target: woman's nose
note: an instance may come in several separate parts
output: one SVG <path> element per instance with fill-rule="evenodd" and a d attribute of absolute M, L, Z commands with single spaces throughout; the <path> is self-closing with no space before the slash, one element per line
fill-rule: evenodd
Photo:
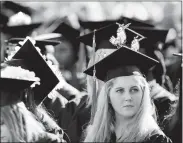
<path fill-rule="evenodd" d="M 129 92 L 128 91 L 125 95 L 125 101 L 131 101 L 132 99 L 132 98 Z"/>

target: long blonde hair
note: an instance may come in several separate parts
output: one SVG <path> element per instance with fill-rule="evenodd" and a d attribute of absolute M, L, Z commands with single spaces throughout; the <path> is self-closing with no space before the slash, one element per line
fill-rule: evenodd
<path fill-rule="evenodd" d="M 87 75 L 87 92 L 88 94 L 87 107 L 91 107 L 91 121 L 94 117 L 94 115 L 96 111 L 97 106 L 96 103 L 97 105 L 97 100 L 98 96 L 96 96 L 100 93 L 98 93 L 104 84 L 104 82 L 96 78 L 95 81 L 96 85 L 96 89 L 97 93 L 93 93 L 93 81 L 94 83 L 93 77 Z M 107 55 L 112 53 L 113 51 L 114 53 L 114 49 L 98 49 L 95 53 L 95 60 L 92 56 L 88 64 L 88 67 L 92 66 L 93 64 L 99 61 L 103 58 L 104 54 Z"/>
<path fill-rule="evenodd" d="M 114 133 L 115 119 L 115 115 L 114 110 L 112 106 L 109 101 L 109 92 L 112 87 L 114 83 L 115 79 L 113 79 L 104 84 L 98 96 L 97 107 L 93 122 L 90 122 L 90 123 L 86 130 L 85 135 L 86 136 L 84 141 L 87 142 L 109 142 L 111 138 L 111 134 Z M 133 120 L 129 123 L 129 130 L 127 133 L 123 133 L 121 137 L 118 141 L 121 142 L 137 142 L 146 140 L 146 139 L 152 135 L 157 133 L 158 132 L 162 134 L 163 134 L 152 115 L 154 114 L 153 109 L 151 102 L 148 84 L 144 78 L 140 76 L 139 77 L 140 81 L 142 90 L 143 90 L 143 96 L 140 108 L 138 112 L 135 116 Z"/>
<path fill-rule="evenodd" d="M 26 142 L 37 141 L 44 133 L 45 135 L 45 130 L 43 126 L 35 119 L 33 114 L 30 114 L 32 113 L 28 111 L 23 102 L 19 102 L 19 103 L 14 104 L 1 107 L 1 117 L 4 122 L 4 123 L 8 128 L 12 137 L 9 138 L 11 142 Z"/>

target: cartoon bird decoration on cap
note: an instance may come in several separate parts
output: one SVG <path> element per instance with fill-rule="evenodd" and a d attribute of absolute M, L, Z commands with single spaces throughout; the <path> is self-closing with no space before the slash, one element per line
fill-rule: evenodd
<path fill-rule="evenodd" d="M 130 23 L 126 25 L 117 23 L 119 27 L 117 30 L 117 37 L 116 38 L 113 36 L 111 37 L 109 41 L 114 45 L 118 47 L 116 48 L 118 48 L 124 45 L 126 42 L 127 37 L 125 31 L 126 28 L 129 27 Z"/>

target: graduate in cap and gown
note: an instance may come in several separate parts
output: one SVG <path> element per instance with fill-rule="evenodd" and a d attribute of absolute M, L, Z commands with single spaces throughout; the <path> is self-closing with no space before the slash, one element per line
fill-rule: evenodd
<path fill-rule="evenodd" d="M 43 100 L 48 96 L 54 96 L 58 94 L 56 90 L 55 91 L 55 86 L 59 83 L 59 79 L 56 75 L 56 71 L 52 65 L 49 65 L 44 58 L 40 52 L 40 49 L 36 48 L 33 43 L 34 43 L 34 41 L 30 42 L 32 41 L 25 39 L 23 46 L 15 53 L 12 58 L 15 60 L 8 62 L 10 61 L 5 62 L 9 64 L 9 65 L 20 66 L 18 65 L 25 66 L 26 69 L 34 71 L 37 77 L 38 76 L 41 80 L 40 85 L 34 89 L 27 90 L 25 95 L 23 96 L 23 100 L 29 110 L 30 111 L 36 116 L 37 120 L 41 122 L 44 126 L 47 132 L 49 132 L 57 135 L 59 139 L 60 138 L 63 139 L 63 135 L 64 135 L 63 131 L 57 124 L 53 118 L 49 115 L 47 111 L 42 104 Z M 16 60 L 16 59 L 20 59 L 21 60 Z"/>
<path fill-rule="evenodd" d="M 7 55 L 5 54 L 6 49 L 11 49 L 11 48 L 13 45 L 5 43 L 4 40 L 8 40 L 10 38 L 15 37 L 19 37 L 24 38 L 27 36 L 31 35 L 33 31 L 34 30 L 39 27 L 42 23 L 33 21 L 32 18 L 33 10 L 27 7 L 25 7 L 15 2 L 9 1 L 3 1 L 1 5 L 1 10 L 0 15 L 1 19 L 0 26 L 0 32 L 2 33 L 1 38 L 2 47 L 1 50 L 1 60 L 2 62 Z"/>
<path fill-rule="evenodd" d="M 79 30 L 73 28 L 68 24 L 65 22 L 61 22 L 57 28 L 53 31 L 62 34 L 61 43 L 55 47 L 55 51 L 54 55 L 57 60 L 59 63 L 59 67 L 64 77 L 69 84 L 80 91 L 83 91 L 85 87 L 85 77 L 83 74 L 83 73 L 78 72 L 77 65 L 78 60 L 79 58 L 79 54 L 80 44 L 78 40 L 76 40 L 76 36 L 77 38 L 80 34 Z M 71 96 L 69 100 L 69 98 L 65 96 L 69 101 L 70 99 L 75 98 Z M 66 94 L 61 91 L 60 93 L 62 94 Z"/>
<path fill-rule="evenodd" d="M 158 61 L 147 56 L 139 52 L 140 45 L 141 41 L 145 40 L 145 37 L 130 28 L 129 24 L 125 25 L 117 23 L 104 28 L 95 32 L 95 31 L 89 36 L 96 35 L 96 44 L 98 42 L 97 39 L 98 36 L 111 35 L 110 38 L 103 43 L 99 44 L 105 44 L 106 48 L 114 49 L 108 53 L 107 51 L 101 52 L 101 59 L 96 62 L 94 61 L 93 65 L 89 66 L 85 73 L 91 76 L 93 76 L 94 80 L 93 84 L 88 86 L 92 86 L 93 90 L 93 95 L 97 94 L 98 97 L 96 101 L 96 111 L 92 116 L 84 135 L 83 142 L 162 142 L 166 143 L 171 141 L 162 131 L 158 125 L 156 118 L 154 106 L 153 101 L 151 100 L 149 87 L 146 78 L 149 69 L 158 64 Z M 95 82 L 96 78 L 104 82 L 101 88 L 97 88 L 96 84 Z M 114 36 L 115 32 L 117 32 L 117 36 Z"/>
<path fill-rule="evenodd" d="M 24 96 L 25 96 L 28 89 L 33 88 L 39 85 L 40 83 L 40 78 L 36 77 L 34 71 L 30 70 L 24 69 L 23 63 L 26 62 L 23 60 L 10 60 L 12 61 L 5 62 L 1 64 L 1 76 L 0 80 L 1 102 L 1 142 L 61 142 L 61 140 L 57 135 L 50 133 L 48 133 L 42 123 L 38 121 L 34 114 L 31 113 L 27 108 L 23 101 Z"/>
<path fill-rule="evenodd" d="M 69 135 L 71 143 L 72 141 L 79 142 L 81 139 L 81 135 L 83 131 L 86 127 L 89 122 L 90 117 L 95 113 L 95 106 L 97 98 L 92 92 L 93 92 L 91 88 L 87 88 L 89 96 L 84 96 L 81 100 L 77 100 L 69 102 L 68 103 L 65 110 L 63 115 L 61 115 L 59 121 L 59 125 L 63 127 L 68 135 Z M 116 28 L 113 23 L 113 26 L 108 26 L 107 30 L 103 30 L 106 28 L 102 28 L 96 31 L 96 48 L 103 48 L 100 50 L 96 49 L 97 51 L 95 55 L 95 60 L 99 62 L 101 58 L 112 52 L 111 47 L 108 46 L 108 41 L 110 38 L 111 34 L 116 34 L 114 28 Z M 79 37 L 79 40 L 87 45 L 88 45 L 92 46 L 93 32 L 92 33 Z M 100 89 L 100 87 L 103 83 L 103 81 L 96 79 L 97 83 L 98 89 Z M 87 78 L 87 85 L 91 85 L 93 80 L 92 81 L 92 76 L 91 79 Z M 137 36 L 132 32 L 134 34 L 130 34 L 130 35 L 131 39 L 135 38 L 131 36 Z M 88 66 L 93 63 L 91 59 L 91 61 Z M 68 117 L 66 118 L 64 120 L 64 117 Z M 92 106 L 92 110 L 91 111 L 91 106 Z M 132 31 L 128 31 L 128 33 L 130 32 Z M 106 41 L 107 38 L 107 43 Z M 91 105 L 92 104 L 93 104 L 95 105 Z"/>
<path fill-rule="evenodd" d="M 84 86 L 84 82 L 82 73 L 78 72 L 77 65 L 77 64 L 79 57 L 80 43 L 76 40 L 74 39 L 80 35 L 80 31 L 70 26 L 69 22 L 67 22 L 67 17 L 66 17 L 62 19 L 57 19 L 53 21 L 47 23 L 47 26 L 46 24 L 41 27 L 47 31 L 44 33 L 57 33 L 61 34 L 61 37 L 57 39 L 62 43 L 56 46 L 55 46 L 52 53 L 53 57 L 50 57 L 50 60 L 53 60 L 53 63 L 59 66 L 60 71 L 61 70 L 64 77 L 68 83 L 80 91 L 83 91 Z M 56 63 L 55 61 L 56 59 Z"/>
<path fill-rule="evenodd" d="M 162 129 L 166 128 L 167 123 L 170 118 L 168 117 L 172 114 L 173 110 L 172 107 L 173 107 L 177 100 L 176 96 L 173 93 L 173 88 L 172 83 L 170 79 L 166 74 L 166 69 L 163 55 L 161 49 L 165 42 L 166 36 L 168 32 L 168 30 L 164 29 L 160 29 L 154 28 L 154 26 L 149 24 L 143 23 L 139 21 L 124 18 L 120 20 L 117 21 L 120 22 L 124 22 L 124 23 L 133 21 L 134 22 L 131 27 L 131 29 L 137 32 L 142 34 L 143 36 L 147 37 L 145 40 L 141 41 L 141 45 L 140 52 L 141 52 L 159 61 L 160 63 L 153 70 L 149 71 L 148 75 L 147 76 L 148 83 L 150 84 L 151 90 L 151 97 L 155 102 L 157 109 L 161 126 Z M 84 28 L 90 29 L 92 30 L 98 27 L 106 26 L 107 24 L 111 24 L 111 25 L 115 23 L 114 21 L 108 21 L 88 22 L 84 22 L 80 21 L 81 26 Z M 80 40 L 83 40 L 85 44 L 92 46 L 91 37 L 91 35 L 89 39 L 85 36 Z M 105 43 L 101 46 L 105 47 Z M 102 33 L 100 36 L 103 37 Z M 131 40 L 133 39 L 129 39 L 129 41 Z M 88 92 L 90 91 L 88 88 Z M 95 56 L 98 57 L 98 55 Z"/>
<path fill-rule="evenodd" d="M 173 114 L 171 114 L 171 117 L 169 121 L 167 126 L 166 127 L 166 132 L 168 136 L 172 139 L 172 142 L 181 143 L 182 141 L 182 70 L 183 66 L 182 63 L 179 63 L 179 68 L 177 72 L 176 71 L 176 76 L 175 76 L 176 78 L 174 79 L 176 84 L 174 89 L 174 93 L 179 99 L 177 103 L 176 103 L 174 108 L 176 109 L 174 111 Z M 181 62 L 183 59 L 182 53 L 174 53 L 173 55 L 180 59 Z"/>

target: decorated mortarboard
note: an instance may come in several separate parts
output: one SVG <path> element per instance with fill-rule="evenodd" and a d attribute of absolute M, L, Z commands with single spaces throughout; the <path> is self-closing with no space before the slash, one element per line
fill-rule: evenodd
<path fill-rule="evenodd" d="M 133 27 L 135 26 L 131 27 L 131 29 L 137 32 L 142 34 L 143 36 L 147 37 L 146 40 L 141 41 L 141 48 L 144 48 L 148 50 L 149 49 L 155 48 L 156 45 L 157 47 L 159 43 L 163 43 L 161 44 L 165 43 L 166 37 L 168 33 L 169 30 L 167 29 L 160 29 L 148 27 Z"/>
<path fill-rule="evenodd" d="M 38 82 L 41 80 L 37 77 L 36 77 L 34 72 L 32 71 L 27 70 L 25 66 L 26 64 L 24 60 L 17 59 L 13 59 L 9 61 L 7 61 L 1 64 L 1 69 L 0 86 L 0 90 L 5 91 L 10 91 L 8 92 L 16 91 L 20 91 L 30 87 L 34 82 Z"/>
<path fill-rule="evenodd" d="M 27 70 L 21 67 L 25 64 L 23 60 L 15 59 L 12 60 L 1 64 L 1 70 L 0 85 L 0 89 L 1 93 L 0 95 L 1 97 L 0 106 L 4 106 L 13 104 L 19 102 L 21 99 L 25 89 L 31 88 L 35 87 L 36 84 L 39 84 L 40 79 L 37 77 L 36 77 L 34 72 L 32 71 Z"/>
<path fill-rule="evenodd" d="M 13 59 L 22 59 L 26 62 L 27 68 L 28 70 L 33 71 L 35 72 L 36 76 L 40 78 L 40 86 L 38 86 L 34 88 L 35 102 L 38 104 L 51 92 L 58 83 L 59 81 L 57 77 L 54 73 L 52 69 L 48 64 L 37 48 L 33 45 L 29 39 L 26 39 L 25 43 L 23 45 L 15 54 L 12 58 Z"/>
<path fill-rule="evenodd" d="M 94 50 L 103 49 L 116 49 L 116 45 L 118 47 L 125 44 L 127 46 L 132 44 L 132 41 L 136 40 L 134 39 L 138 39 L 138 41 L 140 41 L 145 38 L 147 38 L 140 34 L 129 28 L 129 27 L 131 24 L 130 23 L 125 25 L 123 24 L 118 23 L 114 23 L 96 30 L 95 30 L 92 32 L 82 36 L 76 38 L 81 42 L 82 42 L 87 45 L 92 47 L 93 45 L 93 35 L 95 35 L 95 39 L 96 49 Z M 114 42 L 114 44 L 110 44 L 109 39 Z"/>
<path fill-rule="evenodd" d="M 164 29 L 158 29 L 147 27 L 135 27 L 132 23 L 130 26 L 130 29 L 126 28 L 126 31 L 125 31 L 128 38 L 127 37 L 126 42 L 127 46 L 133 40 L 134 36 L 135 33 L 130 31 L 134 31 L 137 33 L 141 33 L 136 35 L 139 37 L 139 35 L 142 37 L 146 37 L 146 39 L 142 40 L 141 43 L 141 48 L 146 48 L 146 49 L 153 44 L 160 42 L 164 43 L 166 38 L 166 36 L 168 32 L 168 30 Z M 116 24 L 110 24 L 110 25 L 103 27 L 99 29 L 97 29 L 96 36 L 96 49 L 101 48 L 99 47 L 98 47 L 101 42 L 105 40 L 108 40 L 111 35 L 116 35 L 116 30 L 118 27 L 118 25 Z M 94 32 L 92 32 L 90 33 L 76 38 L 80 39 L 78 40 L 80 41 L 87 45 L 92 46 L 92 37 Z"/>
<path fill-rule="evenodd" d="M 147 56 L 139 52 L 140 45 L 141 41 L 146 40 L 144 36 L 137 32 L 131 29 L 128 23 L 127 25 L 116 23 L 97 30 L 89 34 L 87 34 L 87 38 L 85 38 L 85 36 L 78 38 L 83 41 L 88 40 L 87 44 L 91 45 L 90 41 L 91 42 L 93 42 L 93 47 L 97 49 L 100 48 L 107 49 L 105 48 L 114 49 L 114 52 L 111 53 L 105 56 L 99 61 L 95 63 L 83 72 L 91 76 L 97 77 L 99 79 L 103 81 L 107 81 L 113 78 L 120 76 L 125 76 L 130 75 L 137 72 L 146 75 L 149 69 L 155 66 L 159 62 L 154 59 Z M 100 46 L 100 42 L 105 40 L 106 44 L 105 43 L 106 47 L 102 46 Z M 95 41 L 96 39 L 96 43 L 95 45 Z M 90 38 L 92 39 L 87 39 Z"/>
<path fill-rule="evenodd" d="M 92 30 L 101 28 L 111 24 L 117 23 L 116 22 L 125 24 L 132 23 L 133 23 L 133 26 L 140 27 L 154 27 L 154 25 L 149 24 L 143 21 L 138 20 L 125 17 L 121 17 L 121 18 L 117 20 L 113 20 L 97 21 L 83 21 L 79 20 L 80 25 L 85 29 L 89 29 Z"/>

